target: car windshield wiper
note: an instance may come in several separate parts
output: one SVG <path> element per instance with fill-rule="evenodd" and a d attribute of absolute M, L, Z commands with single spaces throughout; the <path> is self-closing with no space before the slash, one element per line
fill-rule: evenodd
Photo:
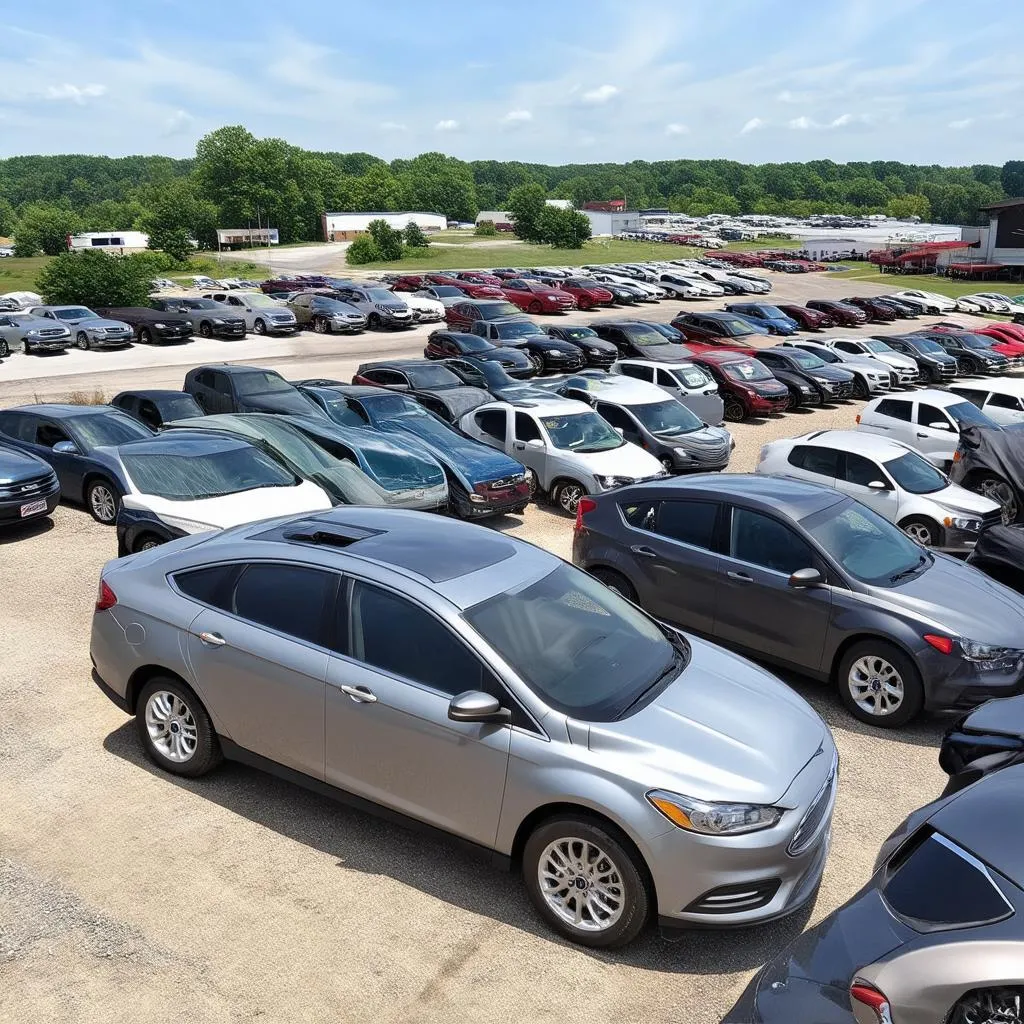
<path fill-rule="evenodd" d="M 907 569 L 893 575 L 889 579 L 889 583 L 895 583 L 903 579 L 916 575 L 923 565 L 927 564 L 928 558 L 922 554 L 919 558 L 918 562 L 913 566 Z"/>

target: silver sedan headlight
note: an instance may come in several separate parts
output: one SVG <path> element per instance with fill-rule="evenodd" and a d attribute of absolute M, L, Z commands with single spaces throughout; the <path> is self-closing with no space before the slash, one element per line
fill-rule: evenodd
<path fill-rule="evenodd" d="M 626 486 L 635 483 L 634 478 L 623 476 L 604 476 L 596 475 L 595 480 L 602 489 L 609 489 L 622 486 Z"/>
<path fill-rule="evenodd" d="M 737 803 L 711 803 L 665 791 L 656 790 L 646 793 L 647 800 L 663 815 L 676 826 L 686 831 L 715 836 L 740 835 L 773 827 L 778 823 L 784 812 L 775 806 Z"/>

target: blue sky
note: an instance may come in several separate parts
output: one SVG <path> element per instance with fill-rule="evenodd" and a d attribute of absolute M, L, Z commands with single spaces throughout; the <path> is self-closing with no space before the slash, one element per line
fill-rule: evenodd
<path fill-rule="evenodd" d="M 278 136 L 310 149 L 371 152 L 389 159 L 435 149 L 468 159 L 513 159 L 550 163 L 725 157 L 744 161 L 896 159 L 916 163 L 997 163 L 1024 156 L 1023 77 L 1019 70 L 1024 4 L 1005 2 L 996 10 L 957 0 L 572 0 L 495 3 L 490 0 L 342 0 L 268 4 L 265 0 L 51 0 L 33 5 L 0 0 L 4 56 L 0 78 L 0 155 L 63 152 L 190 155 L 199 136 L 224 124 L 242 124 L 258 135 Z"/>

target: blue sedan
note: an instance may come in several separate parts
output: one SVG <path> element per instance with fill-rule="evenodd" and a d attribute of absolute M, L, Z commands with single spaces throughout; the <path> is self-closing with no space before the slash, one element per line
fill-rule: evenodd
<path fill-rule="evenodd" d="M 0 411 L 0 439 L 9 446 L 39 457 L 53 468 L 59 481 L 62 500 L 84 504 L 96 520 L 105 525 L 115 525 L 123 493 L 129 488 L 119 461 L 107 448 L 155 435 L 150 428 L 126 413 L 108 406 L 41 404 L 23 406 Z"/>
<path fill-rule="evenodd" d="M 753 326 L 758 327 L 773 335 L 791 335 L 799 331 L 800 325 L 776 306 L 762 303 L 734 303 L 724 307 L 730 312 L 741 317 Z"/>

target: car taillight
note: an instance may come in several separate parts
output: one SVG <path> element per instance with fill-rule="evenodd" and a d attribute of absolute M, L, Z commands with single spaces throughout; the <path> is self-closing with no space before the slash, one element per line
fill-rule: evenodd
<path fill-rule="evenodd" d="M 923 638 L 928 644 L 943 654 L 947 655 L 951 654 L 953 647 L 953 641 L 950 637 L 932 634 L 926 634 Z"/>
<path fill-rule="evenodd" d="M 583 517 L 597 508 L 597 503 L 592 498 L 584 496 L 579 499 L 574 529 L 577 532 L 583 530 Z"/>
<path fill-rule="evenodd" d="M 869 1008 L 874 1014 L 877 1024 L 892 1024 L 891 1008 L 887 997 L 875 987 L 859 979 L 854 979 L 850 987 L 850 994 L 851 1000 Z"/>
<path fill-rule="evenodd" d="M 117 603 L 117 596 L 104 579 L 100 579 L 97 597 L 95 608 L 96 611 L 104 611 L 110 609 Z"/>
<path fill-rule="evenodd" d="M 952 461 L 955 463 L 961 461 L 962 457 L 962 454 L 959 448 L 954 452 Z"/>
<path fill-rule="evenodd" d="M 857 414 L 855 418 L 855 422 L 859 425 L 861 422 L 861 415 Z"/>

